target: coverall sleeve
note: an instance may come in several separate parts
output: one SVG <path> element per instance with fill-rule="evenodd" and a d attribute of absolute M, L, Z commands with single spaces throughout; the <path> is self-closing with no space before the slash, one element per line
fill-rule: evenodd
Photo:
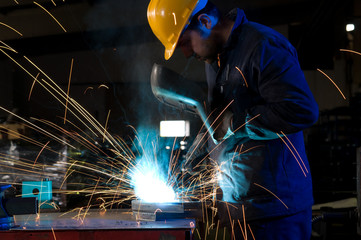
<path fill-rule="evenodd" d="M 318 106 L 309 88 L 299 64 L 296 51 L 288 42 L 278 42 L 276 40 L 264 39 L 254 51 L 251 65 L 252 79 L 255 84 L 263 103 L 247 109 L 246 121 L 258 115 L 255 119 L 247 123 L 245 128 L 247 133 L 251 139 L 272 139 L 278 137 L 277 133 L 283 132 L 286 134 L 294 133 L 309 127 L 317 121 L 318 117 Z"/>

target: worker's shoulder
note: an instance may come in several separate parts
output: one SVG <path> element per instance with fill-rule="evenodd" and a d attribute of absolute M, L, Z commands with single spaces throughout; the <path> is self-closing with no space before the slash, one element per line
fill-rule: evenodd
<path fill-rule="evenodd" d="M 255 46 L 266 45 L 264 44 L 271 45 L 281 47 L 283 47 L 287 49 L 293 49 L 293 47 L 286 37 L 277 31 L 268 26 L 264 25 L 254 22 L 248 22 L 242 25 L 242 35 L 244 35 L 244 38 L 248 38 L 253 44 Z"/>
<path fill-rule="evenodd" d="M 265 25 L 260 24 L 255 22 L 248 22 L 244 24 L 243 24 L 242 28 L 244 29 L 245 34 L 249 35 L 253 35 L 256 37 L 261 40 L 271 40 L 284 41 L 288 41 L 286 37 L 277 31 L 272 28 Z"/>

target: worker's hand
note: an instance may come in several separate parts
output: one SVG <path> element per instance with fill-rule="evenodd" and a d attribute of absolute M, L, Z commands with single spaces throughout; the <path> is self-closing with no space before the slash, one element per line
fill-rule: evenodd
<path fill-rule="evenodd" d="M 226 139 L 231 136 L 234 135 L 232 131 L 233 130 L 232 127 L 233 113 L 231 111 L 227 110 L 220 114 L 219 114 L 215 116 L 215 120 L 213 124 L 214 129 L 214 133 L 213 135 L 214 139 L 218 141 L 219 142 Z"/>
<path fill-rule="evenodd" d="M 199 133 L 194 140 L 192 144 L 189 148 L 188 152 L 186 154 L 186 159 L 184 163 L 185 168 L 191 168 L 187 170 L 192 170 L 192 166 L 196 165 L 197 163 L 193 162 L 198 158 L 203 157 L 207 154 L 208 154 L 207 149 L 207 143 L 208 137 L 207 132 L 203 132 L 205 133 Z"/>

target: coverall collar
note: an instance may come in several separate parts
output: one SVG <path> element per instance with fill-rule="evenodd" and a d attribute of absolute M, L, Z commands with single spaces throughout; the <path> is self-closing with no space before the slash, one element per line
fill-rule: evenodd
<path fill-rule="evenodd" d="M 245 14 L 244 11 L 238 8 L 231 10 L 227 15 L 228 18 L 234 21 L 234 24 L 229 38 L 225 46 L 225 49 L 231 47 L 233 41 L 231 40 L 234 39 L 234 33 L 239 26 L 248 22 L 248 19 L 247 19 Z"/>
<path fill-rule="evenodd" d="M 236 44 L 238 38 L 237 38 L 235 33 L 239 31 L 241 25 L 247 23 L 248 21 L 244 12 L 244 11 L 238 8 L 234 8 L 225 16 L 234 22 L 233 29 L 232 27 L 231 33 L 222 51 L 218 56 L 218 61 L 214 61 L 211 65 L 217 73 L 218 71 L 220 66 L 220 62 L 223 62 L 224 55 L 226 54 L 227 50 L 228 50 L 232 48 L 234 44 Z"/>

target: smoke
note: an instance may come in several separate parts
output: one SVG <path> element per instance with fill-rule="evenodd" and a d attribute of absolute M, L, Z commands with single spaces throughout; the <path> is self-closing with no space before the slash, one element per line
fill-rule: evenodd
<path fill-rule="evenodd" d="M 166 146 L 173 146 L 172 139 L 159 138 L 159 121 L 168 113 L 176 110 L 163 111 L 165 106 L 158 102 L 151 91 L 150 82 L 150 76 L 153 63 L 162 61 L 164 49 L 152 33 L 148 24 L 146 17 L 147 8 L 149 1 L 142 0 L 128 1 L 125 5 L 124 1 L 112 0 L 95 1 L 85 20 L 88 30 L 92 33 L 88 36 L 91 47 L 97 55 L 99 62 L 108 76 L 108 81 L 112 83 L 114 92 L 114 100 L 112 113 L 121 109 L 121 114 L 128 115 L 126 119 L 118 117 L 136 128 L 137 133 L 133 150 L 139 154 L 134 168 L 130 170 L 131 182 L 138 197 L 146 201 L 176 201 L 176 196 L 171 186 L 170 165 L 171 150 L 167 150 Z M 113 121 L 112 126 L 117 125 Z"/>
<path fill-rule="evenodd" d="M 131 184 L 135 191 L 137 198 L 147 202 L 173 202 L 177 201 L 175 192 L 173 188 L 173 180 L 170 175 L 170 167 L 171 165 L 169 151 L 166 151 L 166 146 L 170 144 L 170 139 L 163 141 L 160 139 L 156 131 L 148 128 L 141 127 L 138 129 L 136 150 L 141 154 L 136 160 L 135 167 L 130 170 Z"/>
<path fill-rule="evenodd" d="M 137 127 L 141 125 L 152 125 L 156 124 L 160 114 L 158 108 L 159 104 L 154 97 L 149 84 L 151 70 L 154 62 L 162 58 L 161 52 L 163 51 L 161 45 L 153 35 L 148 24 L 146 17 L 147 6 L 149 2 L 140 0 L 130 1 L 124 4 L 124 1 L 112 0 L 104 0 L 95 2 L 84 20 L 87 27 L 87 41 L 97 57 L 107 77 L 107 81 L 111 83 L 113 87 L 113 97 L 111 104 L 114 109 L 111 113 L 118 112 L 124 116 L 120 117 L 112 116 L 125 121 L 130 125 Z"/>

